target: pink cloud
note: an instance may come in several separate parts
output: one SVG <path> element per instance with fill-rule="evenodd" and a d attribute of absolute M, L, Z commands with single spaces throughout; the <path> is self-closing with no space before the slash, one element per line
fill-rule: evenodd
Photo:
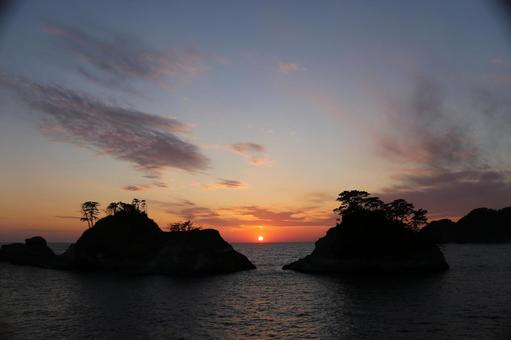
<path fill-rule="evenodd" d="M 234 190 L 245 189 L 247 186 L 247 184 L 237 180 L 221 179 L 220 180 L 214 183 L 205 186 L 206 190 L 228 189 L 236 189 Z"/>
<path fill-rule="evenodd" d="M 286 75 L 291 73 L 299 71 L 304 69 L 302 66 L 296 63 L 290 63 L 282 62 L 278 62 L 277 64 L 277 68 L 278 72 Z"/>

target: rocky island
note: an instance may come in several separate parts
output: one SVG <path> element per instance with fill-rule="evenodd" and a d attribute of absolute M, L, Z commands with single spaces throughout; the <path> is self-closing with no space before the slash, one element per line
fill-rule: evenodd
<path fill-rule="evenodd" d="M 340 207 L 335 210 L 340 216 L 340 222 L 334 227 L 327 231 L 327 234 L 316 242 L 315 248 L 311 254 L 290 264 L 286 265 L 282 268 L 307 273 L 332 274 L 345 273 L 422 273 L 442 271 L 448 269 L 448 265 L 439 247 L 421 234 L 418 228 L 426 222 L 426 211 L 422 209 L 415 210 L 412 204 L 400 199 L 387 204 L 363 191 L 354 190 L 341 192 L 338 199 L 341 203 Z"/>
<path fill-rule="evenodd" d="M 80 238 L 61 255 L 56 255 L 47 246 L 45 240 L 39 237 L 26 240 L 25 244 L 15 244 L 5 245 L 0 248 L 0 261 L 56 269 L 78 271 L 93 271 L 124 272 L 146 274 L 192 275 L 219 274 L 256 268 L 243 254 L 236 251 L 222 238 L 217 230 L 192 228 L 190 224 L 181 224 L 186 227 L 167 232 L 162 231 L 154 221 L 148 217 L 146 213 L 133 204 L 122 203 L 107 216 L 99 220 L 83 233 Z"/>
<path fill-rule="evenodd" d="M 507 243 L 511 242 L 511 207 L 500 209 L 478 208 L 471 211 L 456 222 L 448 219 L 433 221 L 420 230 L 422 234 L 433 242 L 440 243 Z"/>

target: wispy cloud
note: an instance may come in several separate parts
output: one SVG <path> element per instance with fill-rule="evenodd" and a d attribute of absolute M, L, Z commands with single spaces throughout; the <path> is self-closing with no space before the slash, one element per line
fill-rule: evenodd
<path fill-rule="evenodd" d="M 76 216 L 62 215 L 57 215 L 54 217 L 61 219 L 78 219 L 82 218 L 80 216 Z"/>
<path fill-rule="evenodd" d="M 417 87 L 412 95 L 410 102 L 393 107 L 386 117 L 387 126 L 378 130 L 375 135 L 377 145 L 385 157 L 398 160 L 417 163 L 432 168 L 438 169 L 471 166 L 478 162 L 479 152 L 477 143 L 470 130 L 472 127 L 469 122 L 451 118 L 452 112 L 447 109 L 444 104 L 444 93 L 434 82 L 426 78 L 420 78 L 417 83 Z"/>
<path fill-rule="evenodd" d="M 299 71 L 304 70 L 304 68 L 300 65 L 296 63 L 280 62 L 278 62 L 277 65 L 277 70 L 278 72 L 286 75 Z"/>
<path fill-rule="evenodd" d="M 177 207 L 169 207 L 166 211 L 179 216 L 183 219 L 188 219 L 193 220 L 197 225 L 226 227 L 258 226 L 295 227 L 299 226 L 322 227 L 331 226 L 335 224 L 336 217 L 332 211 L 316 207 L 306 207 L 293 209 L 277 210 L 267 207 L 254 205 L 252 206 L 224 207 L 224 208 L 213 209 L 206 207 L 197 206 L 181 208 Z"/>
<path fill-rule="evenodd" d="M 500 208 L 511 205 L 511 173 L 505 172 L 489 171 L 478 171 L 440 172 L 421 175 L 409 175 L 400 177 L 400 184 L 385 189 L 378 195 L 391 198 L 401 197 L 413 202 L 416 206 L 427 208 L 431 213 L 429 218 L 458 217 L 464 215 L 474 208 L 482 206 Z"/>
<path fill-rule="evenodd" d="M 143 191 L 148 189 L 157 188 L 167 188 L 167 185 L 163 182 L 155 182 L 151 183 L 135 185 L 128 185 L 122 188 L 125 190 L 128 191 Z"/>
<path fill-rule="evenodd" d="M 397 184 L 383 189 L 380 194 L 390 198 L 403 197 L 431 211 L 433 216 L 439 217 L 464 215 L 470 209 L 483 205 L 494 207 L 500 207 L 511 204 L 511 175 L 505 169 L 509 166 L 499 160 L 499 153 L 507 149 L 500 146 L 510 140 L 508 133 L 510 125 L 509 112 L 509 100 L 496 93 L 472 95 L 475 103 L 463 114 L 459 114 L 447 105 L 447 92 L 430 79 L 420 78 L 410 101 L 404 104 L 394 104 L 386 118 L 388 126 L 381 127 L 373 133 L 380 155 L 392 161 L 397 161 L 409 169 L 396 176 Z"/>
<path fill-rule="evenodd" d="M 221 179 L 220 180 L 214 183 L 205 186 L 207 190 L 228 189 L 245 189 L 247 186 L 247 184 L 237 180 Z"/>
<path fill-rule="evenodd" d="M 57 46 L 68 52 L 75 57 L 76 69 L 81 75 L 95 82 L 112 87 L 127 89 L 126 82 L 134 80 L 155 81 L 165 85 L 172 80 L 195 75 L 202 69 L 201 64 L 202 56 L 198 51 L 191 49 L 160 51 L 148 47 L 136 39 L 125 35 L 101 32 L 101 37 L 97 36 L 73 26 L 53 23 L 44 23 L 43 28 L 54 40 Z"/>
<path fill-rule="evenodd" d="M 490 59 L 490 63 L 494 65 L 503 66 L 509 66 L 510 64 L 511 63 L 507 60 L 503 58 L 499 57 L 495 57 Z"/>
<path fill-rule="evenodd" d="M 263 145 L 251 142 L 241 142 L 239 143 L 228 144 L 224 146 L 226 149 L 247 159 L 249 163 L 255 166 L 259 166 L 270 165 L 272 161 L 269 157 L 265 155 L 266 149 Z"/>
<path fill-rule="evenodd" d="M 92 149 L 98 152 L 133 164 L 138 169 L 153 177 L 157 175 L 160 171 L 168 167 L 176 168 L 192 172 L 205 169 L 208 165 L 208 160 L 201 152 L 197 146 L 180 138 L 178 134 L 185 132 L 189 129 L 187 125 L 173 118 L 169 118 L 109 104 L 81 93 L 59 86 L 35 83 L 27 80 L 5 76 L 0 76 L 0 84 L 15 91 L 23 101 L 30 105 L 38 117 L 42 131 L 57 141 L 69 143 Z"/>

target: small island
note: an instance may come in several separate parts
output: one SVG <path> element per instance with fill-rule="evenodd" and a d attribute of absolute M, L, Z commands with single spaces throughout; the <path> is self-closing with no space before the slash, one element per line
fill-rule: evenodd
<path fill-rule="evenodd" d="M 83 221 L 87 222 L 89 227 L 74 244 L 69 247 L 63 254 L 57 255 L 48 247 L 45 240 L 40 237 L 26 239 L 25 244 L 19 243 L 5 245 L 0 248 L 0 261 L 56 269 L 76 271 L 91 271 L 124 272 L 144 274 L 193 275 L 220 274 L 255 269 L 254 265 L 242 254 L 236 251 L 222 238 L 217 230 L 194 227 L 190 221 L 172 224 L 167 232 L 162 231 L 154 221 L 147 216 L 144 201 L 134 199 L 132 203 L 116 202 L 109 205 L 107 209 L 107 216 L 95 222 L 98 212 L 98 202 L 86 202 L 82 205 Z"/>
<path fill-rule="evenodd" d="M 426 273 L 443 271 L 449 268 L 443 254 L 437 245 L 419 232 L 419 228 L 427 222 L 426 210 L 414 208 L 413 204 L 401 199 L 386 203 L 364 191 L 353 190 L 341 192 L 337 200 L 342 204 L 335 210 L 339 215 L 339 223 L 334 227 L 328 230 L 326 235 L 318 240 L 312 253 L 304 258 L 284 266 L 283 269 L 309 273 L 328 274 L 351 273 Z"/>
<path fill-rule="evenodd" d="M 500 209 L 478 208 L 471 211 L 456 222 L 449 219 L 445 219 L 433 221 L 423 228 L 421 230 L 425 237 L 436 243 L 507 243 L 511 242 L 511 207 Z"/>

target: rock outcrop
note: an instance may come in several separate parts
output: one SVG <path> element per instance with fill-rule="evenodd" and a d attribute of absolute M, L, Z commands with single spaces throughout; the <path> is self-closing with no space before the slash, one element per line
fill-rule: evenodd
<path fill-rule="evenodd" d="M 62 255 L 44 258 L 46 262 L 41 260 L 41 264 L 50 268 L 77 271 L 100 271 L 151 274 L 198 275 L 227 273 L 256 268 L 245 256 L 236 251 L 213 229 L 196 230 L 179 232 L 163 232 L 154 221 L 147 217 L 145 213 L 121 213 L 101 219 L 91 228 L 85 231 L 79 239 L 66 250 Z M 10 250 L 12 262 L 16 263 L 25 258 Z M 17 245 L 2 246 L 9 250 L 13 247 L 17 249 Z"/>
<path fill-rule="evenodd" d="M 41 237 L 37 236 L 25 240 L 25 243 L 16 243 L 4 245 L 0 248 L 0 261 L 6 261 L 14 264 L 35 266 L 42 267 L 48 266 L 48 265 L 56 256 L 54 252 L 48 247 L 45 239 Z"/>
<path fill-rule="evenodd" d="M 473 210 L 456 222 L 446 219 L 437 221 L 433 221 L 423 228 L 421 232 L 424 236 L 433 242 L 440 243 L 498 243 L 511 242 L 511 207 L 496 210 L 485 208 L 478 208 Z"/>
<path fill-rule="evenodd" d="M 327 234 L 316 242 L 314 251 L 306 257 L 285 266 L 282 268 L 301 272 L 326 274 L 349 273 L 408 273 L 412 272 L 421 273 L 442 271 L 448 269 L 448 265 L 441 251 L 437 245 L 424 238 L 419 232 L 404 228 L 401 224 L 388 220 L 380 212 L 360 212 L 344 218 L 342 223 L 328 230 Z"/>

